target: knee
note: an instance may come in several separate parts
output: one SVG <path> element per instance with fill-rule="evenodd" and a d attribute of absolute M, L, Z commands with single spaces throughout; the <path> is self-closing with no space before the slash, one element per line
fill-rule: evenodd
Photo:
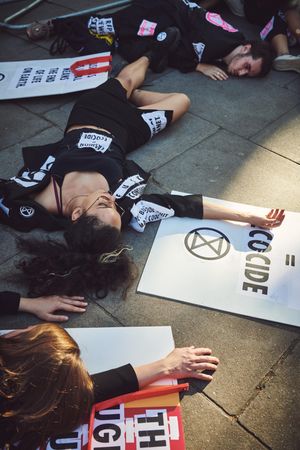
<path fill-rule="evenodd" d="M 131 93 L 134 87 L 134 82 L 132 77 L 133 76 L 120 73 L 117 78 L 121 83 L 124 88 L 127 92 L 127 93 Z"/>
<path fill-rule="evenodd" d="M 178 100 L 181 106 L 184 111 L 188 111 L 190 107 L 191 103 L 191 101 L 189 97 L 186 94 L 182 93 L 177 93 L 176 96 L 178 96 Z"/>

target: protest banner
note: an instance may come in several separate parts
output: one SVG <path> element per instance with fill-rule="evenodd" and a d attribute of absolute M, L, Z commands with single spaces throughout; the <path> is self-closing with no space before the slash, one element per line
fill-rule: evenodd
<path fill-rule="evenodd" d="M 182 218 L 172 218 L 161 222 L 138 286 L 139 292 L 257 318 L 293 325 L 300 326 L 300 280 L 298 267 L 300 255 L 300 240 L 298 235 L 300 227 L 300 213 L 287 212 L 281 227 L 272 229 L 264 229 L 236 222 Z M 207 199 L 218 204 L 237 208 L 243 211 L 270 211 L 262 208 L 214 199 Z"/>
<path fill-rule="evenodd" d="M 107 80 L 108 73 L 111 68 L 110 64 L 111 56 L 109 52 L 71 58 L 66 58 L 28 61 L 0 62 L 0 100 L 56 95 L 85 90 L 94 88 L 103 83 Z"/>

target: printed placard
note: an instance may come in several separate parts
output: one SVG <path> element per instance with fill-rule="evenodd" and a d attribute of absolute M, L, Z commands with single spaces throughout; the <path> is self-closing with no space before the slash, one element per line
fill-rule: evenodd
<path fill-rule="evenodd" d="M 75 76 L 72 72 L 70 68 L 74 63 L 83 62 L 88 58 L 95 58 L 101 56 L 109 58 L 111 52 L 106 52 L 82 57 L 54 59 L 26 61 L 6 62 L 0 63 L 0 100 L 63 94 L 66 93 L 80 91 L 93 88 L 105 82 L 108 76 L 108 72 L 79 76 Z M 86 65 L 88 68 L 103 67 L 108 67 L 109 61 Z"/>
<path fill-rule="evenodd" d="M 300 279 L 299 275 L 300 247 L 299 233 L 300 225 L 300 213 L 287 212 L 281 227 L 269 230 L 237 222 L 175 218 L 162 221 L 155 239 L 138 287 L 138 291 L 149 294 L 252 317 L 300 326 Z M 266 213 L 270 210 L 214 199 L 207 199 L 213 203 L 236 208 L 242 211 L 257 211 Z"/>
<path fill-rule="evenodd" d="M 150 129 L 151 133 L 151 137 L 163 130 L 166 127 L 167 123 L 167 119 L 164 111 L 151 111 L 153 112 L 143 113 L 142 116 L 143 120 L 146 122 Z"/>

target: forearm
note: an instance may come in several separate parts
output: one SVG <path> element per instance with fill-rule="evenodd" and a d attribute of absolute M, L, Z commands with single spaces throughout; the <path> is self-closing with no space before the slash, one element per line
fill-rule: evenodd
<path fill-rule="evenodd" d="M 295 37 L 299 39 L 300 37 L 300 14 L 298 10 L 296 9 L 290 9 L 286 11 L 285 16 L 288 27 L 291 32 Z"/>
<path fill-rule="evenodd" d="M 153 383 L 159 379 L 166 378 L 170 373 L 165 363 L 164 359 L 162 359 L 152 363 L 137 367 L 134 367 L 134 371 L 135 371 L 139 386 L 140 389 L 149 384 Z"/>
<path fill-rule="evenodd" d="M 242 222 L 251 222 L 252 215 L 249 213 L 236 210 L 217 204 L 211 203 L 203 198 L 203 219 L 227 220 Z"/>

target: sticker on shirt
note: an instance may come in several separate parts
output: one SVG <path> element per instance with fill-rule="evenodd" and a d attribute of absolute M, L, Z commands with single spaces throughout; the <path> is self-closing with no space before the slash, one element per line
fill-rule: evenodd
<path fill-rule="evenodd" d="M 191 2 L 188 0 L 182 0 L 184 4 L 188 6 L 190 9 L 199 8 L 197 9 L 202 9 L 197 3 Z"/>
<path fill-rule="evenodd" d="M 205 44 L 201 42 L 197 42 L 199 43 L 194 43 L 192 44 L 195 52 L 198 58 L 198 60 L 200 63 L 205 49 Z"/>
<path fill-rule="evenodd" d="M 115 34 L 114 23 L 113 25 L 113 20 L 110 16 L 110 18 L 103 18 L 95 17 L 91 16 L 88 22 L 88 29 L 93 33 L 99 34 L 100 35 L 111 34 Z"/>
<path fill-rule="evenodd" d="M 1 199 L 0 197 L 0 210 L 2 210 L 5 215 L 8 216 L 9 216 L 10 209 L 6 206 L 5 205 L 3 201 L 4 201 L 4 200 L 3 196 Z"/>
<path fill-rule="evenodd" d="M 143 177 L 142 177 L 138 174 L 136 174 L 125 179 L 122 183 L 116 190 L 113 194 L 116 199 L 118 199 L 123 198 L 125 194 L 129 191 L 130 192 L 135 192 L 137 193 L 136 189 L 136 185 L 137 185 L 141 186 L 142 190 L 142 192 L 145 188 L 145 181 Z M 134 199 L 139 197 L 142 193 L 141 191 L 139 195 L 131 196 L 135 194 L 130 194 L 130 197 Z M 134 187 L 134 189 L 130 188 Z"/>
<path fill-rule="evenodd" d="M 20 206 L 19 210 L 20 214 L 21 215 L 25 218 L 30 218 L 34 215 L 35 211 L 35 209 L 33 207 L 24 205 L 25 206 Z"/>
<path fill-rule="evenodd" d="M 163 130 L 166 126 L 167 124 L 167 120 L 166 116 L 165 111 L 154 111 L 150 112 L 141 114 L 143 119 L 149 127 L 151 133 L 151 137 Z"/>
<path fill-rule="evenodd" d="M 43 180 L 46 175 L 50 170 L 55 160 L 55 158 L 54 157 L 50 155 L 41 167 L 39 171 L 31 171 L 25 170 L 20 176 L 16 177 L 12 177 L 11 180 L 15 181 L 18 184 L 24 187 L 28 187 L 28 188 L 36 185 Z"/>
<path fill-rule="evenodd" d="M 205 16 L 207 21 L 216 26 L 221 27 L 224 31 L 231 32 L 238 32 L 238 30 L 233 27 L 222 18 L 219 14 L 210 12 L 207 12 Z"/>
<path fill-rule="evenodd" d="M 91 148 L 97 152 L 105 153 L 108 149 L 109 148 L 112 141 L 112 138 L 103 134 L 96 133 L 90 132 L 83 132 L 77 145 L 78 148 Z"/>
<path fill-rule="evenodd" d="M 274 15 L 269 22 L 266 25 L 260 33 L 260 36 L 262 40 L 265 40 L 270 32 L 271 32 L 274 26 L 274 22 L 275 18 Z"/>
<path fill-rule="evenodd" d="M 164 207 L 155 203 L 143 200 L 141 200 L 132 206 L 130 211 L 132 215 L 136 220 L 139 229 L 133 227 L 138 231 L 143 231 L 147 223 L 156 221 L 168 218 L 174 216 L 175 213 L 173 209 Z"/>
<path fill-rule="evenodd" d="M 158 23 L 147 21 L 149 20 L 143 20 L 140 25 L 137 35 L 140 36 L 152 36 L 154 35 L 157 24 Z"/>

